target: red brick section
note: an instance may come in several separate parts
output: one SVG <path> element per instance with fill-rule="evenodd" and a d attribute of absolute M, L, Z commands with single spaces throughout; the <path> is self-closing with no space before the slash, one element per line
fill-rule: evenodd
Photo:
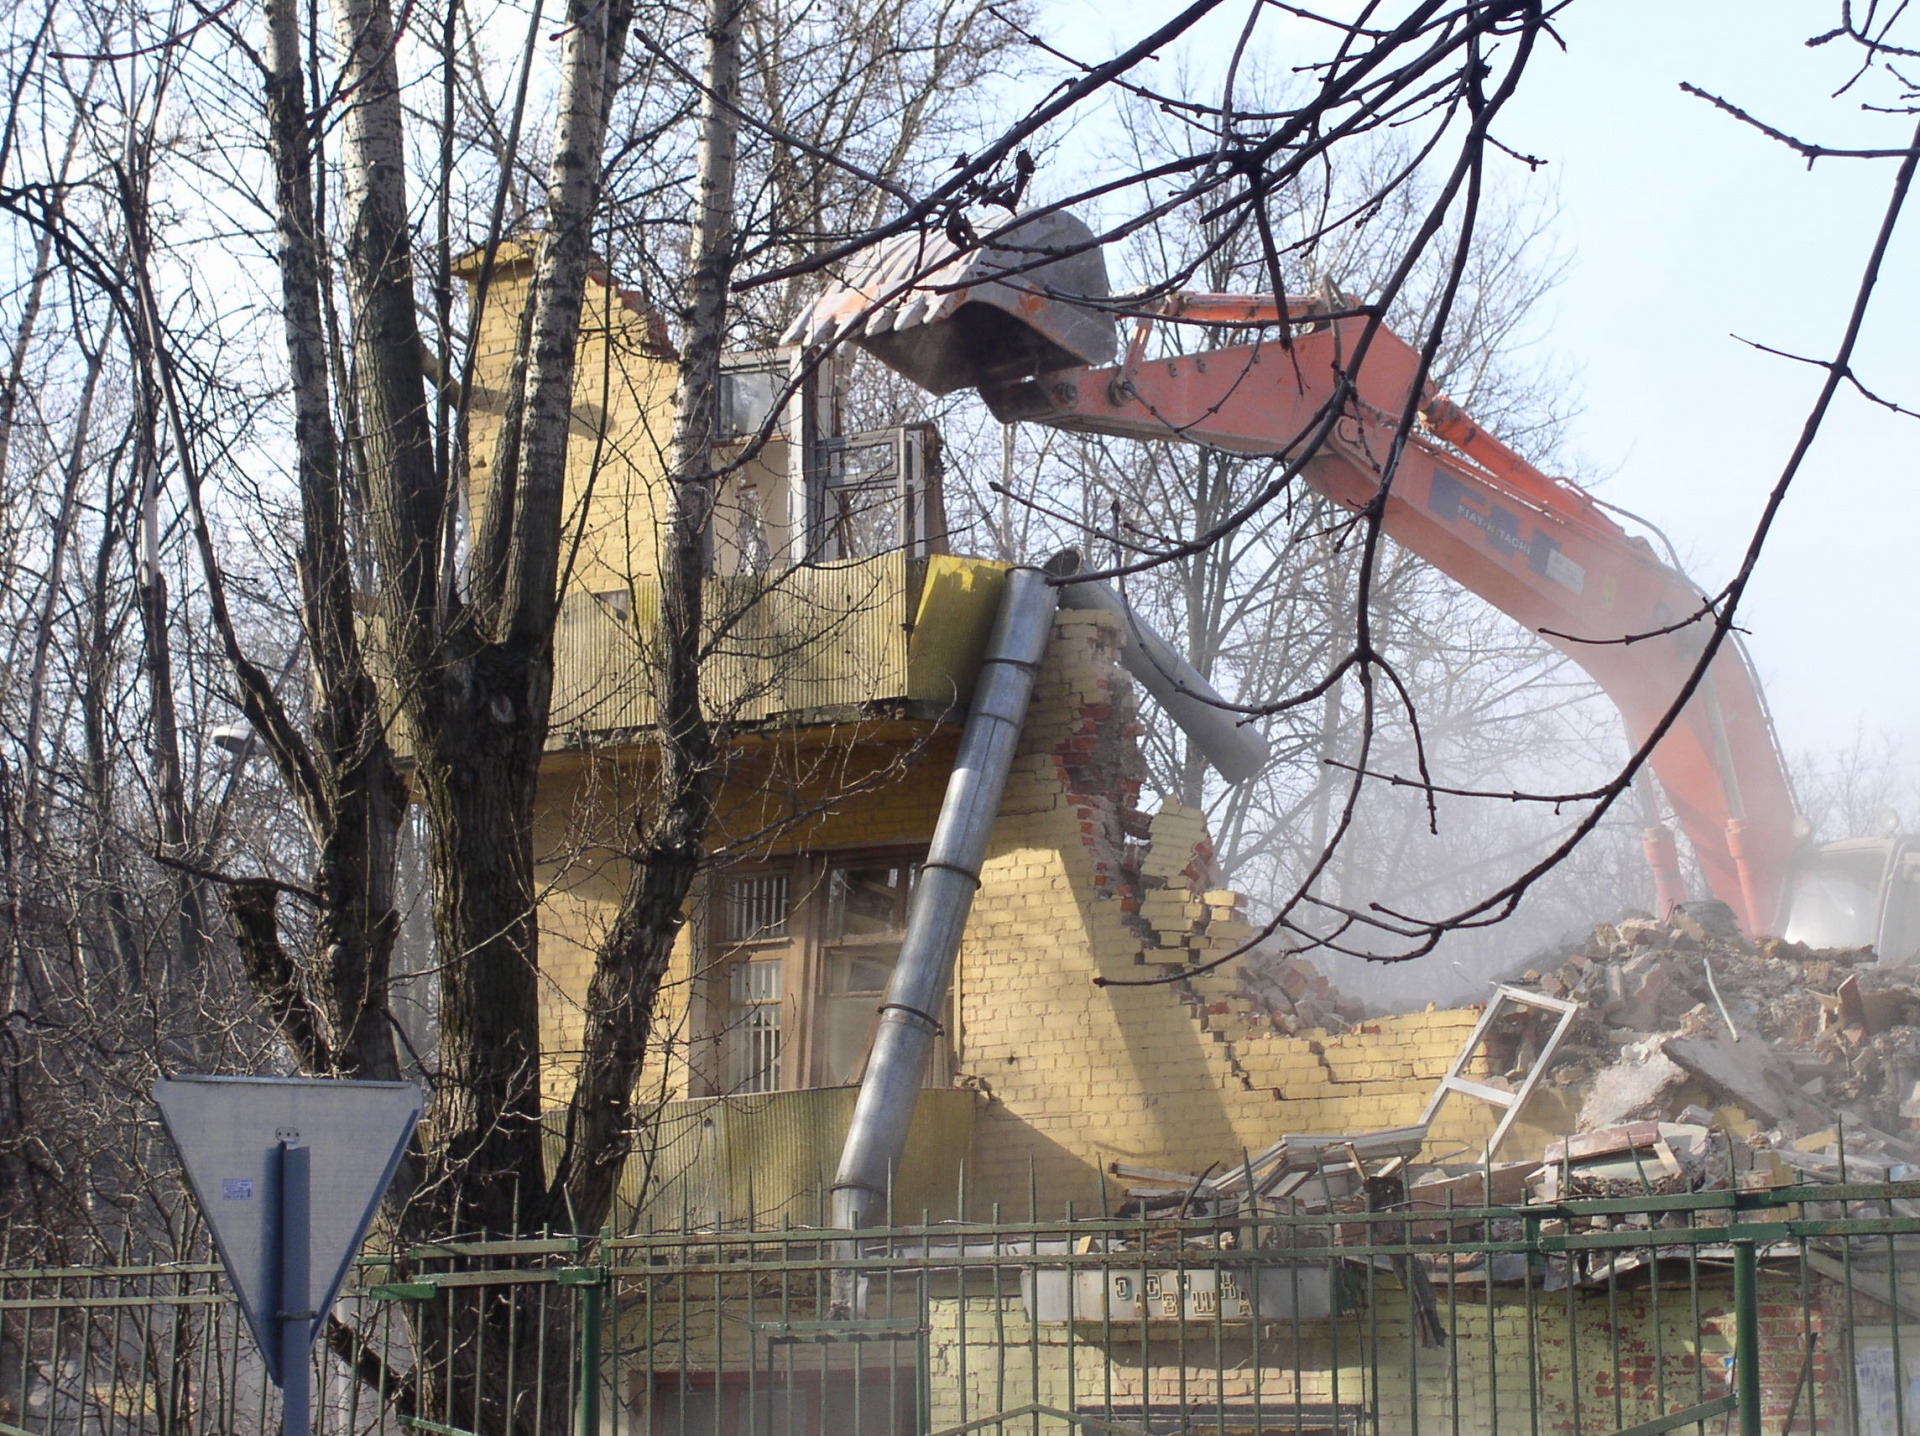
<path fill-rule="evenodd" d="M 1558 1436 L 1583 1436 L 1627 1426 L 1728 1394 L 1735 1334 L 1730 1280 L 1719 1263 L 1702 1263 L 1700 1340 L 1693 1340 L 1692 1297 L 1683 1264 L 1668 1261 L 1661 1272 L 1658 1319 L 1644 1272 L 1623 1278 L 1616 1293 L 1581 1291 L 1576 1305 L 1579 1337 L 1577 1349 L 1569 1342 L 1565 1291 L 1538 1294 L 1533 1344 L 1543 1431 Z M 1840 1285 L 1813 1275 L 1808 1302 L 1802 1302 L 1798 1273 L 1763 1271 L 1761 1317 L 1763 1428 L 1767 1436 L 1797 1436 L 1850 1430 L 1853 1395 L 1848 1368 L 1849 1305 Z M 1877 1333 L 1892 1324 L 1889 1309 L 1856 1292 L 1852 1305 L 1852 1327 Z M 1500 1359 L 1502 1407 L 1513 1402 L 1525 1427 L 1524 1365 Z M 1903 1355 L 1920 1356 L 1920 1322 L 1903 1329 Z M 1717 1434 L 1728 1421 L 1718 1417 L 1709 1429 Z M 1578 1425 L 1572 1396 L 1578 1383 Z"/>

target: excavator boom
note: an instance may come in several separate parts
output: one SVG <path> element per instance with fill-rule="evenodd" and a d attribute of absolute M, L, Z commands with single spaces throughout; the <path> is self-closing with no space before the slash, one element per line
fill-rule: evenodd
<path fill-rule="evenodd" d="M 1390 331 L 1325 303 L 1260 296 L 1171 296 L 1131 308 L 1147 323 L 1155 314 L 1245 325 L 1287 317 L 1280 336 L 1152 359 L 1139 329 L 1117 366 L 1098 361 L 1113 351 L 1114 309 L 1091 232 L 1063 215 L 1050 215 L 1046 239 L 1058 248 L 1058 263 L 1032 244 L 1022 249 L 1016 276 L 994 255 L 926 254 L 943 239 L 924 238 L 910 269 L 884 257 L 824 299 L 789 334 L 802 342 L 847 336 L 912 378 L 930 372 L 921 355 L 938 354 L 941 380 L 963 373 L 1003 422 L 1029 421 L 1077 432 L 1194 444 L 1303 463 L 1300 477 L 1334 502 L 1356 511 L 1373 502 L 1399 443 L 1382 525 L 1391 538 L 1560 649 L 1590 675 L 1617 706 L 1636 746 L 1654 729 L 1685 683 L 1711 630 L 1699 588 L 1606 514 L 1580 486 L 1542 474 L 1435 392 L 1417 390 L 1418 354 Z M 1795 847 L 1794 805 L 1757 679 L 1736 645 L 1727 643 L 1650 761 L 1713 894 L 1730 905 L 1751 935 L 1776 930 Z M 1649 838 L 1663 900 L 1680 897 L 1670 839 Z M 992 335 L 1030 316 L 1038 337 L 984 353 Z M 1047 336 L 1074 333 L 1078 358 Z M 1406 414 L 1419 414 L 1422 426 L 1400 432 Z"/>

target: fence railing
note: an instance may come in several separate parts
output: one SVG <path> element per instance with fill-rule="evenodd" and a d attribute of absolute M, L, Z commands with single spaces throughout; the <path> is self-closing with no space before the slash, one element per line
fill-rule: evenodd
<path fill-rule="evenodd" d="M 1721 1436 L 1920 1433 L 1920 1182 L 1696 1192 L 1517 1206 L 1303 1212 L 1288 1203 L 1203 1220 L 1067 1215 L 898 1225 L 854 1234 L 788 1224 L 586 1238 L 448 1242 L 364 1258 L 316 1355 L 317 1431 L 560 1436 L 959 1436 L 963 1432 L 1393 1436 L 1647 1436 L 1684 1429 Z M 177 1436 L 275 1431 L 278 1408 L 222 1279 L 211 1266 L 123 1265 L 0 1273 L 0 1436 Z"/>

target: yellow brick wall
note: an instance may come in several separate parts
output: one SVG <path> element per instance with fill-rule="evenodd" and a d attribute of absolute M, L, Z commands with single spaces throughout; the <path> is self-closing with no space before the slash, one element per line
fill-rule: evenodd
<path fill-rule="evenodd" d="M 1229 1000 L 1231 975 L 1151 987 L 1096 985 L 1095 978 L 1139 979 L 1227 952 L 1249 933 L 1232 895 L 1216 892 L 1201 815 L 1173 807 L 1153 817 L 1144 853 L 1128 840 L 1130 784 L 1139 780 L 1130 682 L 1116 666 L 1117 620 L 1078 611 L 1060 613 L 992 839 L 957 969 L 956 1079 L 984 1092 L 968 1183 L 981 1202 L 1025 1203 L 1030 1170 L 1051 1211 L 1070 1199 L 1086 1210 L 1099 1200 L 1101 1168 L 1116 1159 L 1186 1171 L 1232 1162 L 1288 1133 L 1358 1132 L 1414 1122 L 1478 1015 L 1469 1009 L 1379 1019 L 1349 1033 L 1284 1035 Z M 734 756 L 720 798 L 715 840 L 757 855 L 924 842 L 931 833 L 954 752 L 953 730 L 897 723 L 822 729 L 762 741 Z M 548 1093 L 557 1098 L 572 1065 L 594 942 L 610 920 L 625 881 L 616 831 L 644 779 L 630 752 L 626 758 L 567 755 L 550 764 L 541 825 Z M 1434 1126 L 1431 1156 L 1475 1155 L 1492 1125 L 1492 1109 L 1455 1097 Z M 690 927 L 669 980 L 660 1031 L 684 1044 L 695 946 Z M 665 1045 L 641 1093 L 647 1101 L 687 1095 L 682 1047 Z M 1512 1152 L 1538 1151 L 1539 1134 L 1520 1133 Z"/>

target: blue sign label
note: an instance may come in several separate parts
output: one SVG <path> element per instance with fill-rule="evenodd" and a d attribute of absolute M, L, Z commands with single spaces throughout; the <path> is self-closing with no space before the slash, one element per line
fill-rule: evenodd
<path fill-rule="evenodd" d="M 1530 570 L 1579 594 L 1584 591 L 1585 569 L 1562 553 L 1560 543 L 1536 526 L 1530 540 L 1522 538 L 1520 516 L 1487 499 L 1483 511 L 1463 483 L 1443 469 L 1434 469 L 1428 496 L 1428 509 L 1445 522 L 1466 524 L 1481 531 L 1489 548 L 1504 556 L 1524 555 Z"/>
<path fill-rule="evenodd" d="M 228 1201 L 244 1201 L 252 1199 L 254 1192 L 254 1181 L 250 1178 L 227 1178 L 222 1180 L 222 1199 Z"/>

